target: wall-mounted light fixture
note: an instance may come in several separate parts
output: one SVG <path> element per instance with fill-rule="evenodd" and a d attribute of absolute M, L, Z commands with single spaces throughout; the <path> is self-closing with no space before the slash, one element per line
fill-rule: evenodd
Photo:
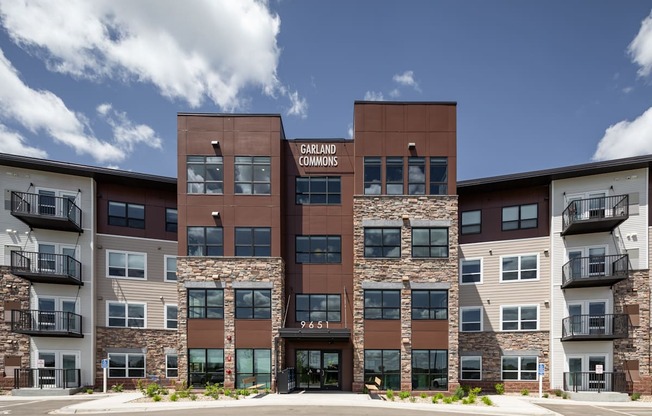
<path fill-rule="evenodd" d="M 218 218 L 220 217 L 220 215 L 219 211 L 213 211 L 211 214 L 213 217 Z"/>
<path fill-rule="evenodd" d="M 217 140 L 212 140 L 211 143 L 211 145 L 215 146 L 219 146 L 219 141 Z"/>
<path fill-rule="evenodd" d="M 416 147 L 416 143 L 412 142 L 411 142 L 409 143 L 408 144 L 408 149 L 415 149 Z"/>

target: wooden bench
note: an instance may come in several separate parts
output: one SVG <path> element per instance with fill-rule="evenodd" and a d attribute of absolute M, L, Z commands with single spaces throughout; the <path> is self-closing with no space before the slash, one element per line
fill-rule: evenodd
<path fill-rule="evenodd" d="M 376 395 L 378 398 L 378 394 L 382 381 L 379 377 L 375 377 L 373 381 L 374 382 L 366 383 L 365 386 L 368 391 L 370 395 Z"/>
<path fill-rule="evenodd" d="M 256 382 L 256 378 L 257 377 L 253 376 L 251 377 L 243 378 L 242 381 L 245 388 L 255 390 L 261 389 L 266 387 L 267 386 L 263 383 L 259 384 L 255 384 Z M 247 384 L 251 384 L 251 386 L 247 386 Z"/>

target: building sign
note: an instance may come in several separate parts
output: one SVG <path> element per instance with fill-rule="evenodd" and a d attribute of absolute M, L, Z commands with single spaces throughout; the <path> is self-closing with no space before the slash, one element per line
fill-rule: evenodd
<path fill-rule="evenodd" d="M 301 155 L 298 159 L 299 166 L 312 167 L 337 167 L 338 163 L 337 148 L 335 144 L 300 144 L 300 151 Z"/>

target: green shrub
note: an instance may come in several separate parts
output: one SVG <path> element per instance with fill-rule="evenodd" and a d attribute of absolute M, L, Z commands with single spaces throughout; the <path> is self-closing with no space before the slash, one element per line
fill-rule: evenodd
<path fill-rule="evenodd" d="M 426 399 L 427 398 L 427 394 L 424 392 L 423 391 L 420 395 L 420 396 L 422 399 Z"/>
<path fill-rule="evenodd" d="M 480 395 L 480 394 L 482 390 L 480 387 L 475 387 L 470 390 L 470 394 L 473 394 L 477 396 Z"/>
<path fill-rule="evenodd" d="M 243 389 L 245 388 L 238 390 L 238 394 L 242 396 L 249 396 L 251 393 L 252 392 L 248 389 Z"/>
<path fill-rule="evenodd" d="M 157 394 L 152 397 L 153 401 L 158 402 L 162 400 L 161 396 Z"/>
<path fill-rule="evenodd" d="M 484 404 L 488 406 L 493 406 L 493 403 L 489 396 L 483 396 L 482 399 L 481 399 Z"/>
<path fill-rule="evenodd" d="M 549 398 L 549 394 L 548 393 L 544 393 L 543 396 L 543 398 Z"/>
<path fill-rule="evenodd" d="M 146 388 L 145 379 L 137 379 L 136 384 L 136 388 L 144 394 L 146 393 L 145 388 Z"/>
<path fill-rule="evenodd" d="M 219 399 L 220 392 L 221 388 L 219 384 L 215 384 L 207 383 L 205 387 L 204 395 L 212 398 L 216 400 Z"/>
<path fill-rule="evenodd" d="M 564 399 L 569 399 L 569 396 L 567 392 L 563 392 L 562 397 Z"/>
<path fill-rule="evenodd" d="M 153 397 L 156 395 L 167 395 L 168 393 L 166 389 L 158 384 L 159 383 L 150 383 L 145 389 L 144 394 L 145 394 L 149 397 Z"/>
<path fill-rule="evenodd" d="M 176 392 L 170 395 L 170 401 L 175 402 L 177 401 L 179 397 L 177 393 Z"/>
<path fill-rule="evenodd" d="M 116 384 L 111 387 L 111 390 L 114 392 L 123 392 L 124 390 L 124 385 L 120 383 L 121 384 Z"/>
<path fill-rule="evenodd" d="M 179 390 L 176 394 L 181 398 L 188 398 L 190 394 L 190 390 L 189 389 L 185 389 L 183 390 Z"/>
<path fill-rule="evenodd" d="M 442 400 L 444 397 L 443 393 L 440 392 L 436 394 L 435 397 L 436 400 Z"/>
<path fill-rule="evenodd" d="M 453 397 L 455 396 L 447 396 L 449 397 L 445 397 L 442 399 L 443 403 L 447 404 L 451 404 L 453 401 Z"/>
<path fill-rule="evenodd" d="M 437 404 L 439 402 L 439 398 L 436 396 L 432 396 L 432 400 L 431 398 L 433 404 Z"/>
<path fill-rule="evenodd" d="M 460 400 L 460 398 L 458 396 L 454 395 L 450 396 L 450 397 L 452 401 L 452 402 L 456 402 Z"/>
<path fill-rule="evenodd" d="M 529 390 L 527 389 L 522 389 L 521 391 L 521 395 L 526 396 L 530 395 L 529 394 Z"/>
<path fill-rule="evenodd" d="M 631 399 L 632 401 L 636 401 L 640 399 L 641 395 L 642 394 L 638 392 L 634 392 L 633 394 L 632 392 Z"/>
<path fill-rule="evenodd" d="M 390 400 L 393 401 L 394 399 L 394 393 L 392 389 L 387 389 L 386 393 L 386 397 Z"/>
<path fill-rule="evenodd" d="M 505 387 L 503 383 L 499 383 L 495 384 L 494 388 L 496 392 L 496 394 L 501 395 L 503 395 L 505 392 Z"/>
<path fill-rule="evenodd" d="M 264 394 L 269 394 L 271 390 L 269 388 L 265 388 L 264 392 L 266 393 Z"/>
<path fill-rule="evenodd" d="M 91 388 L 87 388 L 89 389 L 86 389 L 86 393 L 89 394 L 93 394 L 94 392 L 95 391 Z"/>
<path fill-rule="evenodd" d="M 562 396 L 563 392 L 561 389 L 555 389 L 554 392 L 555 396 L 560 397 Z"/>
<path fill-rule="evenodd" d="M 232 391 L 229 389 L 224 389 L 222 390 L 224 395 L 227 396 L 231 396 Z"/>
<path fill-rule="evenodd" d="M 415 403 L 416 401 L 416 397 L 412 396 L 413 397 L 409 397 L 411 398 L 409 399 L 411 403 Z"/>
<path fill-rule="evenodd" d="M 454 401 L 461 400 L 466 394 L 466 392 L 464 388 L 460 386 L 458 386 L 454 394 L 453 395 L 457 400 Z"/>
<path fill-rule="evenodd" d="M 399 393 L 399 397 L 402 401 L 403 400 L 407 398 L 410 397 L 410 392 L 406 391 L 402 391 L 400 392 Z"/>
<path fill-rule="evenodd" d="M 197 395 L 193 393 L 192 392 L 189 396 L 190 400 L 194 401 L 197 400 Z"/>

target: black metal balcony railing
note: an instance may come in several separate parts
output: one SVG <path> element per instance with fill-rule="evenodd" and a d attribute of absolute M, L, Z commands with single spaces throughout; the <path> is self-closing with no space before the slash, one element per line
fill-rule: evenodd
<path fill-rule="evenodd" d="M 58 197 L 49 195 L 11 191 L 11 214 L 18 218 L 32 228 L 39 228 L 78 232 L 82 232 L 82 211 L 69 197 Z"/>
<path fill-rule="evenodd" d="M 627 338 L 629 329 L 629 318 L 627 314 L 605 314 L 601 315 L 573 315 L 562 320 L 562 341 L 591 340 L 609 340 Z"/>
<path fill-rule="evenodd" d="M 629 261 L 627 253 L 614 255 L 582 257 L 572 259 L 562 266 L 562 289 L 578 287 L 591 287 L 610 286 L 627 278 L 629 273 Z"/>
<path fill-rule="evenodd" d="M 14 369 L 14 389 L 27 388 L 77 388 L 81 387 L 81 369 L 39 368 Z"/>
<path fill-rule="evenodd" d="M 594 372 L 564 372 L 564 391 L 585 392 L 591 391 L 598 392 L 606 391 L 617 392 L 627 392 L 627 385 L 625 373 L 617 372 L 603 372 L 601 375 Z"/>
<path fill-rule="evenodd" d="M 72 257 L 67 255 L 32 252 L 14 251 L 11 254 L 11 269 L 12 273 L 33 282 L 44 283 L 83 285 L 81 271 L 81 263 Z"/>
<path fill-rule="evenodd" d="M 33 336 L 67 337 L 82 338 L 82 316 L 71 312 L 55 311 L 25 310 L 11 310 L 11 328 L 12 332 L 25 334 Z"/>
<path fill-rule="evenodd" d="M 561 235 L 565 235 L 611 231 L 616 227 L 627 219 L 629 215 L 629 210 L 628 195 L 618 195 L 575 200 L 570 202 L 562 214 L 562 230 Z"/>

